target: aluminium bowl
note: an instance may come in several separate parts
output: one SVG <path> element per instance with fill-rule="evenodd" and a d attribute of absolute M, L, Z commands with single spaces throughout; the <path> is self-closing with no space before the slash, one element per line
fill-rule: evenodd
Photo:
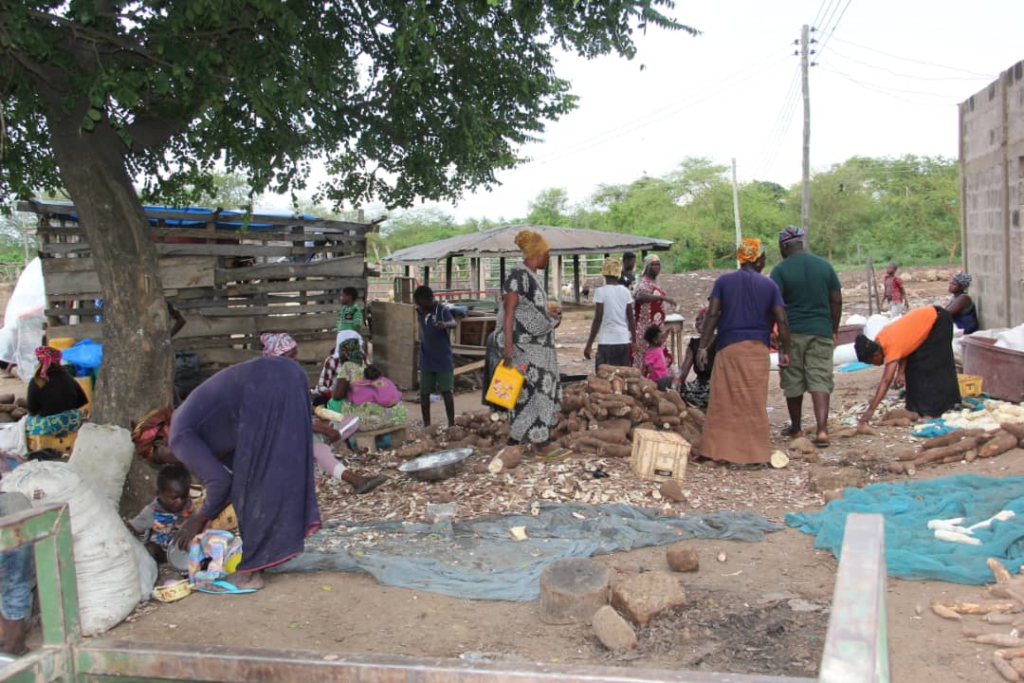
<path fill-rule="evenodd" d="M 400 466 L 399 470 L 421 481 L 440 481 L 454 476 L 461 468 L 466 460 L 474 451 L 470 448 L 457 448 L 424 455 L 410 460 Z"/>

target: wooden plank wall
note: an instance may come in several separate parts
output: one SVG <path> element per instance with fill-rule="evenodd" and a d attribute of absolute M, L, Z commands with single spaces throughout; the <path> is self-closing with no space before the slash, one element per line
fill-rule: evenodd
<path fill-rule="evenodd" d="M 269 224 L 273 227 L 238 231 L 216 229 L 216 221 L 224 216 L 168 211 L 146 211 L 152 222 L 161 279 L 167 300 L 186 317 L 186 325 L 173 341 L 176 350 L 192 350 L 199 355 L 205 375 L 260 355 L 260 333 L 288 331 L 299 344 L 299 359 L 314 379 L 333 348 L 341 288 L 352 286 L 365 293 L 366 234 L 376 227 L 372 224 L 253 215 L 251 224 Z M 24 201 L 18 209 L 39 214 L 40 253 L 47 292 L 48 337 L 103 340 L 102 323 L 93 319 L 100 311 L 94 301 L 115 296 L 101 291 L 85 234 L 73 217 L 73 206 Z M 183 227 L 173 221 L 207 221 L 204 225 Z"/>
<path fill-rule="evenodd" d="M 384 301 L 374 301 L 370 303 L 374 327 L 373 361 L 383 374 L 404 390 L 418 387 L 418 363 L 419 345 L 418 324 L 414 306 L 410 304 L 392 303 Z"/>

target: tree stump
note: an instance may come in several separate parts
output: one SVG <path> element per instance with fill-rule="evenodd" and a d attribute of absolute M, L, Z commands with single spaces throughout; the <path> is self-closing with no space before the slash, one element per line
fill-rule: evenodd
<path fill-rule="evenodd" d="M 543 571 L 540 581 L 540 617 L 543 622 L 552 624 L 590 623 L 596 611 L 608 603 L 610 573 L 607 568 L 588 559 L 577 558 L 555 561 Z"/>

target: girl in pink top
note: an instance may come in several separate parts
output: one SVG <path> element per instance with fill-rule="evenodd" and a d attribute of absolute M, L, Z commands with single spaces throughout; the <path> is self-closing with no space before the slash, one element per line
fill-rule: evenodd
<path fill-rule="evenodd" d="M 645 330 L 644 338 L 649 347 L 644 357 L 643 373 L 645 377 L 658 383 L 659 388 L 664 389 L 670 386 L 673 378 L 669 370 L 673 360 L 669 352 L 664 347 L 666 336 L 665 332 L 657 325 L 652 325 Z"/>

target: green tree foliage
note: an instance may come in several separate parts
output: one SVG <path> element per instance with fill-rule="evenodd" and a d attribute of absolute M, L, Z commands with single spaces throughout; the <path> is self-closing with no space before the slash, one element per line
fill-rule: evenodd
<path fill-rule="evenodd" d="M 567 191 L 563 188 L 549 188 L 541 192 L 535 200 L 529 203 L 526 222 L 535 225 L 560 226 L 570 226 L 572 218 L 572 212 Z"/>
<path fill-rule="evenodd" d="M 162 405 L 170 396 L 171 351 L 166 310 L 155 277 L 155 252 L 132 178 L 144 178 L 146 194 L 175 204 L 214 192 L 212 169 L 244 174 L 253 190 L 295 193 L 306 188 L 313 158 L 323 159 L 330 178 L 317 192 L 316 199 L 408 205 L 419 199 L 455 199 L 467 190 L 495 183 L 495 171 L 516 165 L 518 148 L 576 105 L 569 83 L 556 74 L 555 51 L 566 50 L 590 58 L 605 54 L 634 56 L 633 31 L 650 27 L 694 32 L 663 13 L 672 8 L 671 0 L 542 1 L 478 0 L 420 3 L 403 0 L 161 0 L 0 0 L 0 112 L 5 125 L 0 200 L 64 186 L 74 201 L 94 258 L 105 301 L 105 364 L 95 409 L 97 419 L 124 425 L 141 410 Z M 139 348 L 140 329 L 148 343 Z"/>
<path fill-rule="evenodd" d="M 855 263 L 870 254 L 878 260 L 933 261 L 944 258 L 952 262 L 960 252 L 958 166 L 955 160 L 909 156 L 898 158 L 855 157 L 812 176 L 811 250 L 841 263 Z M 644 176 L 628 184 L 600 185 L 589 198 L 574 206 L 563 188 L 544 189 L 529 206 L 528 222 L 636 234 L 675 241 L 667 261 L 674 271 L 727 266 L 733 262 L 735 236 L 732 191 L 726 168 L 706 158 L 686 158 L 671 172 L 659 177 Z M 779 258 L 774 247 L 778 231 L 788 224 L 800 224 L 800 185 L 787 189 L 772 181 L 756 180 L 739 185 L 739 198 L 743 235 L 767 241 L 770 261 Z M 430 241 L 460 230 L 488 229 L 500 223 L 474 221 L 458 227 L 450 215 L 441 214 L 402 227 L 401 246 Z"/>

